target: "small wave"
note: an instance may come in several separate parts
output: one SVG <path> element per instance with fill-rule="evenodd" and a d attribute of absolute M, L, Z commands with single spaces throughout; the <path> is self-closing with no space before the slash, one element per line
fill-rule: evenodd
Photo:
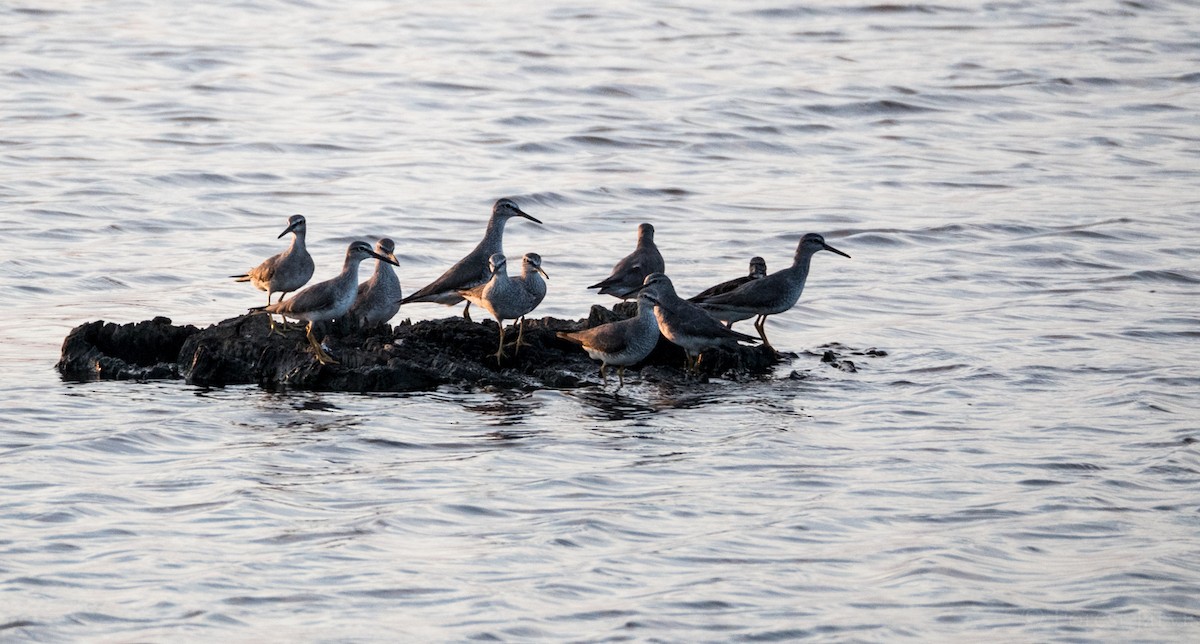
<path fill-rule="evenodd" d="M 665 196 L 675 198 L 681 198 L 690 196 L 694 194 L 693 192 L 683 188 L 631 188 L 627 191 L 634 196 L 649 196 L 653 197 L 660 196 Z"/>
<path fill-rule="evenodd" d="M 185 116 L 177 116 L 169 117 L 163 120 L 170 122 L 183 123 L 218 123 L 223 120 L 215 117 L 203 116 L 187 115 Z"/>
<path fill-rule="evenodd" d="M 657 147 L 627 140 L 594 135 L 575 135 L 566 137 L 566 141 L 593 147 L 609 147 L 622 148 L 645 147 Z"/>
<path fill-rule="evenodd" d="M 177 172 L 164 175 L 159 175 L 151 178 L 150 181 L 173 186 L 220 185 L 241 183 L 240 181 L 230 176 L 218 173 L 208 172 Z"/>
<path fill-rule="evenodd" d="M 585 91 L 585 93 L 598 96 L 622 98 L 650 98 L 661 94 L 661 90 L 655 87 L 640 85 L 601 85 L 589 87 Z"/>
<path fill-rule="evenodd" d="M 259 596 L 236 596 L 227 598 L 221 601 L 226 604 L 241 606 L 253 606 L 275 604 L 306 603 L 314 603 L 324 601 L 326 597 L 321 595 L 306 593 L 291 595 Z"/>
<path fill-rule="evenodd" d="M 494 90 L 495 88 L 477 85 L 472 85 L 453 83 L 434 81 L 424 81 L 414 83 L 417 87 L 421 87 L 441 91 L 466 92 L 489 92 Z"/>
<path fill-rule="evenodd" d="M 958 182 L 940 181 L 938 182 L 929 182 L 923 185 L 930 185 L 928 186 L 961 189 L 974 189 L 993 190 L 1010 189 L 1014 187 L 1007 184 L 1000 184 L 973 182 Z"/>
<path fill-rule="evenodd" d="M 947 13 L 966 13 L 968 9 L 951 7 L 940 5 L 931 5 L 912 3 L 899 4 L 889 3 L 882 3 L 848 9 L 850 11 L 860 13 L 883 14 L 912 13 L 928 14 Z"/>
<path fill-rule="evenodd" d="M 85 77 L 70 73 L 61 71 L 38 68 L 31 68 L 27 67 L 14 70 L 8 72 L 7 75 L 12 78 L 23 81 L 58 84 L 63 83 L 70 84 L 74 84 L 85 81 Z"/>
<path fill-rule="evenodd" d="M 1122 282 L 1150 282 L 1184 284 L 1200 284 L 1200 278 L 1182 272 L 1170 270 L 1141 270 L 1131 273 L 1114 277 L 1109 277 L 1095 280 L 1095 283 Z"/>
<path fill-rule="evenodd" d="M 1186 107 L 1171 104 L 1161 103 L 1151 103 L 1147 104 L 1143 104 L 1127 105 L 1122 108 L 1123 111 L 1138 113 L 1149 113 L 1172 112 L 1187 111 Z"/>
<path fill-rule="evenodd" d="M 567 151 L 563 146 L 534 142 L 526 142 L 511 146 L 510 149 L 516 152 L 536 154 L 561 154 Z"/>
<path fill-rule="evenodd" d="M 851 117 L 885 115 L 891 116 L 940 111 L 933 108 L 924 107 L 905 102 L 887 99 L 882 100 L 846 103 L 839 105 L 830 105 L 820 104 L 807 106 L 807 110 L 826 115 Z"/>
<path fill-rule="evenodd" d="M 172 145 L 194 147 L 212 147 L 224 145 L 224 142 L 204 141 L 197 141 L 184 138 L 162 137 L 160 138 L 150 138 L 134 139 L 140 142 L 155 145 Z"/>
<path fill-rule="evenodd" d="M 861 233 L 852 236 L 853 242 L 856 246 L 861 245 L 875 247 L 896 247 L 909 245 L 911 244 L 898 236 L 890 235 L 885 235 L 877 233 Z"/>
<path fill-rule="evenodd" d="M 448 588 L 390 588 L 367 590 L 353 590 L 342 593 L 343 595 L 365 597 L 376 599 L 386 599 L 390 600 L 403 599 L 439 594 L 453 593 L 456 590 Z"/>
<path fill-rule="evenodd" d="M 550 122 L 547 119 L 540 117 L 525 115 L 514 115 L 508 117 L 500 118 L 495 121 L 498 125 L 507 126 L 523 127 L 530 126 L 541 126 L 546 125 Z"/>
<path fill-rule="evenodd" d="M 475 517 L 502 517 L 507 516 L 507 513 L 475 505 L 465 504 L 448 504 L 441 506 L 454 513 Z"/>

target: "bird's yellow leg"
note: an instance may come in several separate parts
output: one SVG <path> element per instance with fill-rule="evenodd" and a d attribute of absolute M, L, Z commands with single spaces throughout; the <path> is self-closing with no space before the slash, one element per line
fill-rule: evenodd
<path fill-rule="evenodd" d="M 307 338 L 313 348 L 319 362 L 323 364 L 338 364 L 337 361 L 326 353 L 319 343 L 312 334 L 313 324 L 310 322 L 307 328 L 306 335 Z"/>
<path fill-rule="evenodd" d="M 523 337 L 524 320 L 526 319 L 522 316 L 518 321 L 518 336 L 514 344 L 514 357 L 519 352 L 519 348 L 528 344 L 524 342 Z"/>
<path fill-rule="evenodd" d="M 774 349 L 767 338 L 765 331 L 765 324 L 767 317 L 766 315 L 760 315 L 755 323 L 755 327 L 758 331 L 765 347 L 774 351 Z"/>
<path fill-rule="evenodd" d="M 499 324 L 499 344 L 498 349 L 495 355 L 498 365 L 502 358 L 506 356 L 504 352 L 504 343 L 505 329 L 503 325 L 503 320 L 498 320 Z"/>

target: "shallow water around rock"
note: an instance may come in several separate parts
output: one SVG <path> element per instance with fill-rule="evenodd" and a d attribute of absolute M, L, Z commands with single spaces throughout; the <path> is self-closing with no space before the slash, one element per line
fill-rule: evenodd
<path fill-rule="evenodd" d="M 943 4 L 661 2 L 635 6 L 230 2 L 193 4 L 120 2 L 1 9 L 0 56 L 0 296 L 0 456 L 0 640 L 569 640 L 774 641 L 812 637 L 853 640 L 1190 641 L 1200 632 L 1199 226 L 1199 12 L 1188 4 L 1131 2 Z M 625 388 L 534 389 L 452 387 L 424 393 L 367 395 L 190 386 L 180 381 L 64 383 L 53 369 L 65 334 L 88 320 L 210 325 L 262 304 L 262 292 L 228 279 L 281 249 L 288 215 L 304 213 L 319 280 L 334 275 L 350 240 L 395 239 L 404 291 L 420 288 L 477 243 L 493 200 L 508 195 L 545 224 L 509 222 L 506 252 L 539 252 L 551 281 L 538 315 L 577 320 L 603 299 L 586 290 L 634 246 L 637 223 L 652 221 L 670 275 L 684 296 L 743 273 L 756 254 L 774 271 L 787 266 L 802 234 L 816 231 L 853 259 L 818 253 L 801 304 L 766 323 L 773 344 L 796 354 L 766 379 L 675 384 L 631 371 Z M 424 304 L 403 307 L 398 320 L 458 316 L 459 310 Z"/>

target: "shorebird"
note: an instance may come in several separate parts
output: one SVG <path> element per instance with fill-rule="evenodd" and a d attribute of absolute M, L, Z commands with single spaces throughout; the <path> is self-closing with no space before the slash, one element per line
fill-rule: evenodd
<path fill-rule="evenodd" d="M 536 301 L 534 307 L 540 304 L 547 292 L 546 280 L 550 279 L 541 267 L 542 261 L 540 254 L 530 252 L 525 254 L 522 261 L 522 274 L 513 280 L 520 284 Z M 524 315 L 519 320 L 519 331 L 514 350 L 514 355 L 519 352 L 519 348 L 525 345 L 523 339 Z"/>
<path fill-rule="evenodd" d="M 503 253 L 502 240 L 505 224 L 512 217 L 522 217 L 539 224 L 543 222 L 521 210 L 515 202 L 507 198 L 502 198 L 495 202 L 483 240 L 466 256 L 431 283 L 400 301 L 401 305 L 411 302 L 435 302 L 446 305 L 454 305 L 464 299 L 459 292 L 487 282 L 491 275 L 489 271 L 489 257 L 498 253 Z M 469 311 L 470 301 L 463 310 L 464 319 L 470 320 Z"/>
<path fill-rule="evenodd" d="M 740 341 L 755 343 L 757 338 L 731 330 L 699 306 L 677 296 L 670 278 L 661 273 L 655 273 L 646 277 L 643 285 L 633 292 L 645 293 L 654 306 L 654 311 L 660 333 L 685 351 L 685 368 L 695 371 L 698 367 L 700 353 L 712 347 L 734 345 Z"/>
<path fill-rule="evenodd" d="M 373 274 L 368 280 L 358 285 L 355 299 L 347 315 L 352 320 L 365 328 L 387 322 L 397 313 L 400 307 L 399 301 L 402 296 L 401 284 L 392 266 L 399 264 L 394 254 L 395 244 L 391 238 L 383 238 L 376 243 L 375 252 L 384 259 L 378 260 Z"/>
<path fill-rule="evenodd" d="M 792 308 L 801 296 L 809 271 L 812 256 L 819 251 L 828 250 L 849 259 L 849 255 L 828 245 L 820 234 L 810 233 L 803 236 L 797 247 L 792 266 L 757 280 L 751 280 L 731 291 L 710 297 L 700 304 L 715 317 L 731 323 L 756 316 L 755 327 L 766 347 L 773 349 L 765 334 L 765 323 L 767 316 L 783 312 Z"/>
<path fill-rule="evenodd" d="M 342 271 L 334 278 L 307 287 L 288 299 L 263 307 L 256 307 L 251 309 L 307 321 L 306 336 L 321 364 L 336 363 L 313 336 L 313 328 L 315 324 L 328 321 L 346 315 L 354 301 L 358 282 L 357 275 L 360 262 L 370 257 L 395 264 L 395 260 L 374 252 L 367 242 L 355 241 L 348 246 Z"/>
<path fill-rule="evenodd" d="M 654 227 L 648 223 L 641 223 L 638 228 L 638 239 L 637 246 L 633 252 L 619 261 L 614 267 L 611 275 L 602 281 L 588 287 L 589 289 L 598 288 L 598 293 L 612 295 L 621 299 L 627 299 L 643 282 L 646 276 L 653 273 L 662 273 L 665 269 L 664 259 L 654 243 Z"/>
<path fill-rule="evenodd" d="M 731 291 L 743 284 L 754 279 L 759 279 L 766 276 L 767 272 L 765 260 L 761 257 L 755 256 L 750 261 L 748 275 L 732 279 L 713 286 L 688 299 L 689 302 L 702 304 L 710 297 Z M 727 327 L 732 327 L 732 322 L 726 322 Z"/>
<path fill-rule="evenodd" d="M 610 365 L 616 365 L 619 379 L 618 391 L 623 385 L 623 374 L 625 367 L 643 360 L 656 346 L 660 333 L 650 292 L 642 291 L 637 297 L 637 313 L 634 317 L 575 332 L 557 332 L 558 337 L 580 345 L 591 358 L 601 361 L 600 375 L 606 384 L 606 368 Z"/>
<path fill-rule="evenodd" d="M 230 276 L 238 282 L 250 281 L 252 285 L 268 293 L 268 306 L 274 292 L 282 293 L 278 301 L 282 301 L 287 294 L 300 288 L 309 281 L 314 271 L 314 263 L 305 245 L 306 229 L 306 219 L 297 213 L 289 218 L 289 226 L 276 238 L 281 238 L 291 232 L 295 235 L 288 249 L 270 257 L 245 274 Z M 270 329 L 274 330 L 274 321 L 272 317 Z"/>
<path fill-rule="evenodd" d="M 504 356 L 504 338 L 505 334 L 504 321 L 518 319 L 522 329 L 524 316 L 533 310 L 542 300 L 545 294 L 545 284 L 538 274 L 545 275 L 540 266 L 540 257 L 531 253 L 537 262 L 529 261 L 526 255 L 526 269 L 521 278 L 527 278 L 529 268 L 533 268 L 533 274 L 537 277 L 536 282 L 540 284 L 540 291 L 532 278 L 516 279 L 508 277 L 506 268 L 507 262 L 504 254 L 496 253 L 489 258 L 491 277 L 483 284 L 472 288 L 459 291 L 462 297 L 484 308 L 497 320 L 499 327 L 499 346 L 495 355 L 498 364 Z"/>

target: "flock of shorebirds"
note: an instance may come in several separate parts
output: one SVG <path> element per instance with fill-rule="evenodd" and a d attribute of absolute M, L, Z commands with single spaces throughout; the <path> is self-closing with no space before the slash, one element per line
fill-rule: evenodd
<path fill-rule="evenodd" d="M 499 346 L 494 356 L 498 363 L 505 357 L 505 320 L 516 320 L 519 326 L 513 354 L 523 346 L 524 319 L 545 297 L 547 289 L 541 257 L 535 253 L 524 254 L 520 275 L 509 276 L 501 242 L 507 220 L 518 217 L 542 224 L 507 197 L 496 201 L 483 238 L 475 248 L 433 282 L 404 298 L 393 266 L 398 266 L 392 239 L 382 238 L 373 249 L 367 242 L 355 241 L 348 246 L 342 271 L 334 278 L 305 287 L 314 272 L 314 263 L 305 245 L 306 219 L 294 214 L 279 238 L 294 234 L 290 247 L 234 280 L 247 281 L 267 293 L 267 305 L 250 309 L 307 322 L 306 336 L 319 362 L 336 362 L 313 334 L 314 325 L 347 317 L 364 327 L 388 322 L 404 303 L 429 302 L 451 305 L 467 300 L 463 313 L 467 320 L 471 303 L 486 309 L 500 326 Z M 761 342 L 773 351 L 765 332 L 766 317 L 791 309 L 802 294 L 813 255 L 824 249 L 846 257 L 850 256 L 828 245 L 820 234 L 808 233 L 800 240 L 791 267 L 767 275 L 765 261 L 759 256 L 751 259 L 749 274 L 712 287 L 686 300 L 677 295 L 670 279 L 664 274 L 665 262 L 655 244 L 652 224 L 640 224 L 636 249 L 617 263 L 609 277 L 587 288 L 625 300 L 636 297 L 637 313 L 631 318 L 575 332 L 559 332 L 559 337 L 581 346 L 593 359 L 601 360 L 601 377 L 606 380 L 606 368 L 615 365 L 622 386 L 624 368 L 642 360 L 654 349 L 660 335 L 684 349 L 687 369 L 696 369 L 702 351 L 721 345 Z M 371 256 L 379 261 L 369 280 L 358 283 L 358 265 Z M 731 324 L 754 317 L 758 338 L 734 331 Z M 273 294 L 280 293 L 278 301 L 272 302 Z"/>

